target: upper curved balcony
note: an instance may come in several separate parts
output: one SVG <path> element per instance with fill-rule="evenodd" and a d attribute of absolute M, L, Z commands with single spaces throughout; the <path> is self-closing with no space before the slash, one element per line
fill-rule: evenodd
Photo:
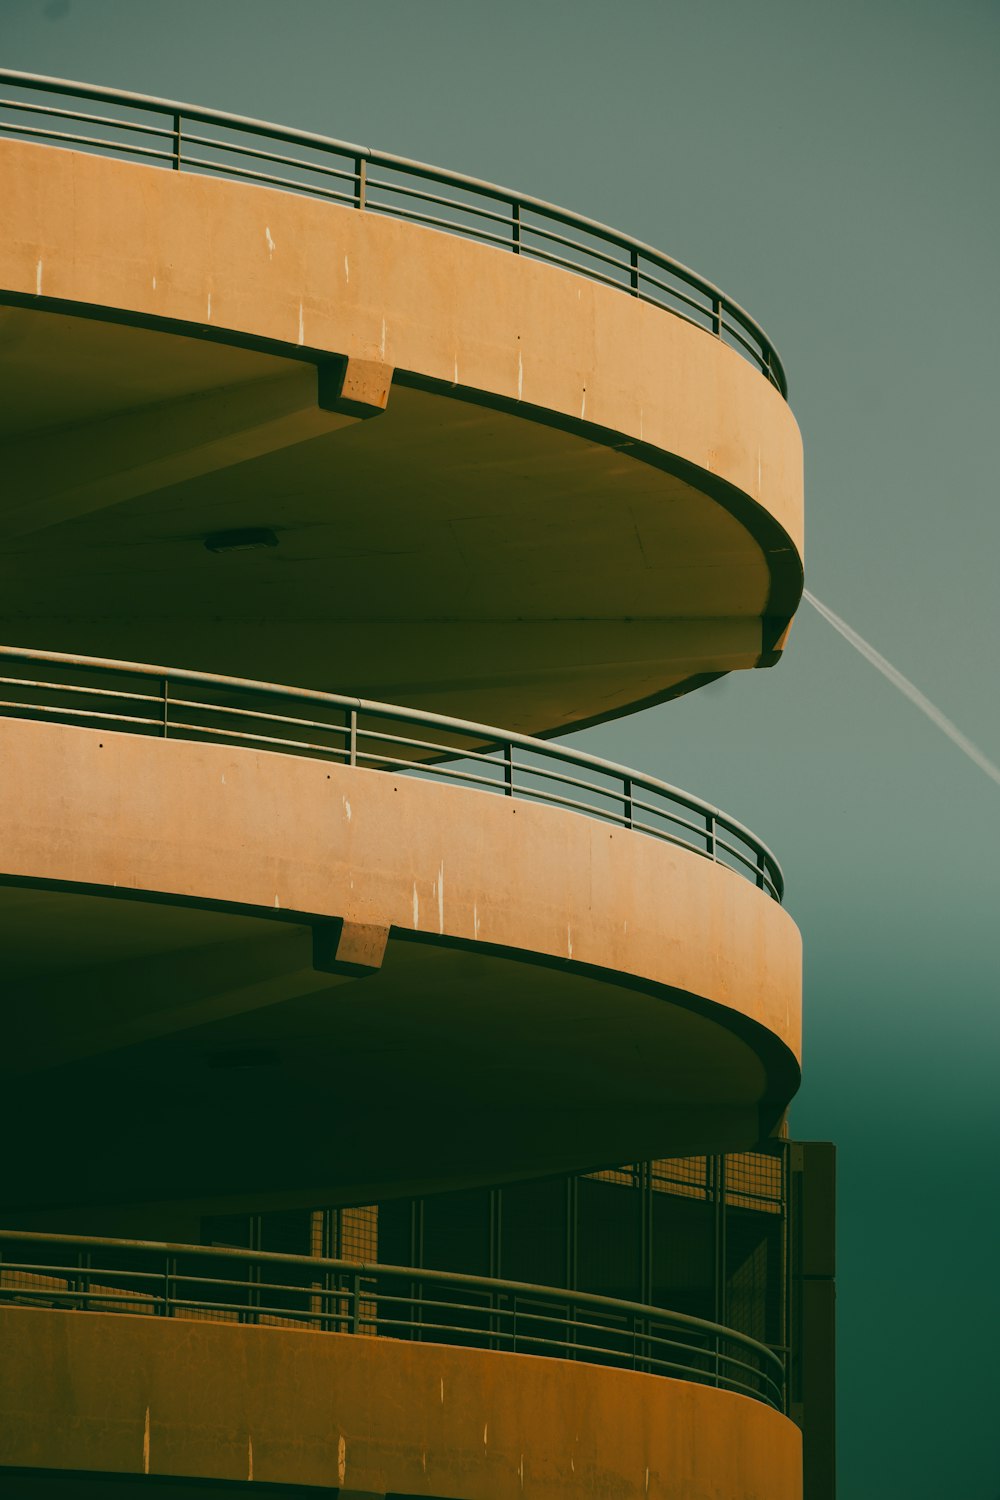
<path fill-rule="evenodd" d="M 726 671 L 775 662 L 801 593 L 802 451 L 773 346 L 752 319 L 704 279 L 616 231 L 492 185 L 331 140 L 173 103 L 5 72 L 0 179 L 10 231 L 0 247 L 5 472 L 14 479 L 0 504 L 3 634 L 54 649 L 183 661 L 203 670 L 272 677 L 548 734 L 674 696 Z M 274 543 L 233 556 L 205 550 L 205 539 L 253 528 Z"/>
<path fill-rule="evenodd" d="M 157 1198 L 193 1201 L 253 1194 L 336 1203 L 550 1173 L 604 1162 L 750 1146 L 773 1128 L 798 1084 L 800 957 L 798 932 L 780 905 L 781 873 L 770 851 L 732 818 L 662 782 L 550 743 L 400 707 L 183 671 L 3 648 L 0 735 L 7 770 L 0 786 L 0 917 L 8 985 L 5 1102 L 36 1121 L 4 1175 L 4 1209 L 135 1201 L 150 1151 L 158 1157 Z M 90 1136 L 85 1160 L 64 1150 L 64 1131 L 85 1116 Z M 54 1105 L 39 1119 L 36 1101 L 42 1075 Z M 142 1132 L 122 1134 L 121 1119 L 143 1119 Z"/>

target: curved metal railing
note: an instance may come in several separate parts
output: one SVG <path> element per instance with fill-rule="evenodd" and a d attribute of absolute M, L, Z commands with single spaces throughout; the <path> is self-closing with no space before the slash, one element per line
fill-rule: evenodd
<path fill-rule="evenodd" d="M 332 760 L 346 765 L 460 783 L 478 789 L 562 807 L 670 842 L 738 871 L 780 903 L 785 883 L 775 855 L 747 829 L 717 808 L 660 780 L 584 752 L 502 729 L 420 710 L 347 696 L 188 670 L 0 645 L 0 716 L 56 721 L 154 736 L 193 739 Z"/>
<path fill-rule="evenodd" d="M 768 1347 L 731 1328 L 661 1308 L 571 1290 L 421 1268 L 364 1264 L 342 1260 L 216 1247 L 0 1230 L 0 1303 L 294 1327 L 564 1358 L 672 1377 L 734 1391 L 784 1411 L 785 1381 L 783 1362 Z"/>
<path fill-rule="evenodd" d="M 657 305 L 711 333 L 749 359 L 787 399 L 787 382 L 778 352 L 754 319 L 715 285 L 659 251 L 605 225 L 540 200 L 485 181 L 321 135 L 175 101 L 1 68 L 0 82 L 13 92 L 0 99 L 0 133 L 139 159 L 171 168 L 221 176 L 300 192 L 453 233 L 566 268 Z"/>

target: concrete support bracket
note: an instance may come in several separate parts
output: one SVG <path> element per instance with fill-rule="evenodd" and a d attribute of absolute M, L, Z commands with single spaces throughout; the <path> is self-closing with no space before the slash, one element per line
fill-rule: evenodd
<path fill-rule="evenodd" d="M 384 363 L 353 358 L 340 358 L 326 361 L 317 367 L 318 391 L 318 404 L 321 409 L 343 415 L 364 419 L 379 415 L 387 406 L 394 370 L 392 366 Z"/>
<path fill-rule="evenodd" d="M 363 977 L 377 972 L 382 966 L 390 930 L 389 925 L 373 925 L 337 920 L 318 924 L 313 929 L 313 966 L 319 972 L 356 977 Z"/>

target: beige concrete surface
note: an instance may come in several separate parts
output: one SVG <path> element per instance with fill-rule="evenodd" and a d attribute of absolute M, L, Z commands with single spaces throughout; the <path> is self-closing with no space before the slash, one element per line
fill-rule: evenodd
<path fill-rule="evenodd" d="M 789 407 L 755 369 L 719 341 L 668 313 L 560 269 L 437 232 L 296 195 L 11 141 L 0 142 L 0 182 L 10 227 L 0 255 L 1 329 L 5 344 L 4 461 L 28 479 L 0 510 L 0 529 L 19 536 L 7 559 L 3 631 L 23 644 L 153 659 L 396 699 L 537 731 L 587 721 L 678 692 L 713 674 L 773 661 L 801 587 L 801 444 Z M 387 400 L 384 414 L 344 429 L 336 414 L 297 404 L 302 359 L 315 368 L 335 356 L 353 361 L 344 391 Z M 199 544 L 204 532 L 242 524 L 273 525 L 281 545 L 265 556 L 208 558 Z M 189 402 L 197 401 L 199 443 L 170 445 Z M 125 461 L 136 431 L 157 433 L 152 459 Z M 84 455 L 84 473 L 59 473 L 60 455 Z M 105 607 L 93 610 L 93 581 L 99 578 Z M 271 419 L 261 401 L 275 391 Z"/>
<path fill-rule="evenodd" d="M 657 838 L 616 828 L 594 818 L 514 798 L 291 756 L 22 721 L 0 720 L 0 739 L 8 769 L 0 786 L 1 872 L 5 876 L 149 893 L 370 924 L 527 951 L 673 986 L 745 1015 L 777 1035 L 797 1056 L 800 1042 L 800 938 L 785 910 L 738 874 Z"/>
<path fill-rule="evenodd" d="M 756 1401 L 687 1382 L 536 1357 L 319 1333 L 250 1328 L 190 1321 L 0 1307 L 0 1464 L 314 1485 L 349 1492 L 486 1500 L 564 1500 L 581 1495 L 618 1500 L 801 1500 L 801 1438 L 792 1422 Z"/>
<path fill-rule="evenodd" d="M 9 967 L 8 1098 L 20 1071 L 26 1108 L 42 1080 L 64 1126 L 83 1115 L 95 1137 L 83 1162 L 60 1151 L 58 1126 L 38 1128 L 6 1179 L 7 1206 L 107 1199 L 296 1193 L 307 1201 L 361 1201 L 420 1182 L 427 1190 L 654 1156 L 750 1147 L 775 1121 L 798 1085 L 800 937 L 788 913 L 744 878 L 697 855 L 573 812 L 452 786 L 270 753 L 9 720 L 0 722 L 0 745 L 8 771 L 0 785 L 0 911 Z M 392 931 L 380 965 L 356 965 L 359 974 L 325 972 L 330 944 L 318 959 L 311 929 L 334 920 Z M 218 1065 L 247 1052 L 265 1058 L 264 1072 Z M 139 1140 L 115 1127 L 135 1110 L 147 1121 Z M 148 914 L 168 902 L 162 939 Z"/>

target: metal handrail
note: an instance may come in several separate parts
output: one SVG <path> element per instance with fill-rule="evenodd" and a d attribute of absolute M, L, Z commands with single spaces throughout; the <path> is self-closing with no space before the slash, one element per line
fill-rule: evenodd
<path fill-rule="evenodd" d="M 779 355 L 759 324 L 717 286 L 667 255 L 598 221 L 484 180 L 315 133 L 167 99 L 9 69 L 0 69 L 0 82 L 31 94 L 30 99 L 0 98 L 0 108 L 14 115 L 13 120 L 0 118 L 0 134 L 85 146 L 160 162 L 173 169 L 207 171 L 231 178 L 257 181 L 339 201 L 359 209 L 421 223 L 510 250 L 616 286 L 628 294 L 659 306 L 714 335 L 754 364 L 787 400 L 787 381 Z M 339 193 L 301 177 L 251 171 L 247 166 L 197 155 L 191 145 L 319 176 L 346 179 L 348 190 Z M 44 93 L 166 118 L 149 123 L 54 106 L 36 99 Z M 347 169 L 265 150 L 260 142 L 275 142 L 347 161 Z M 222 138 L 186 135 L 185 127 L 190 121 L 259 139 L 251 148 Z M 88 135 L 26 123 L 22 116 L 38 116 L 55 123 L 72 120 L 122 135 Z M 396 174 L 404 181 L 381 180 L 371 184 L 400 202 L 368 197 L 368 164 Z M 447 209 L 449 218 L 420 213 L 412 204 L 430 201 Z M 409 179 L 453 190 L 450 197 L 409 186 Z M 157 148 L 130 138 L 139 134 L 167 144 Z M 575 232 L 576 239 L 554 233 L 548 225 Z M 552 244 L 570 249 L 571 255 L 555 254 Z M 503 210 L 482 207 L 483 199 Z M 501 232 L 482 227 L 499 224 Z M 609 264 L 615 274 L 598 269 Z"/>
<path fill-rule="evenodd" d="M 667 1309 L 576 1290 L 455 1272 L 225 1247 L 0 1229 L 0 1302 L 171 1317 L 198 1317 L 415 1340 L 565 1358 L 674 1377 L 737 1392 L 784 1411 L 786 1394 L 784 1362 L 771 1348 L 732 1328 Z M 109 1250 L 126 1264 L 101 1266 L 98 1256 Z M 205 1262 L 220 1264 L 219 1276 Z"/>
<path fill-rule="evenodd" d="M 776 857 L 751 831 L 716 807 L 665 782 L 588 753 L 504 729 L 408 707 L 308 689 L 191 670 L 11 646 L 0 646 L 0 715 L 103 727 L 124 732 L 206 741 L 334 760 L 349 766 L 423 775 L 575 811 L 659 839 L 718 862 L 746 877 L 780 903 L 785 881 Z M 14 675 L 12 665 L 50 668 L 45 677 Z M 156 683 L 156 691 L 130 689 L 128 679 Z M 182 685 L 201 689 L 199 695 L 175 692 Z M 51 668 L 67 679 L 51 681 Z"/>

